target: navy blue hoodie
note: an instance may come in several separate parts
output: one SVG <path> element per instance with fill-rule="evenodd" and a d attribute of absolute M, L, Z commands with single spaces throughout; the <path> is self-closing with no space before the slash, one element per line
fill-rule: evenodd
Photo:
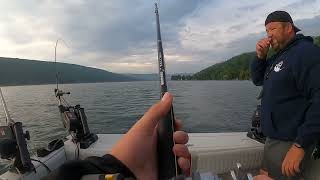
<path fill-rule="evenodd" d="M 293 141 L 306 148 L 313 144 L 320 139 L 320 48 L 313 44 L 313 38 L 298 34 L 285 48 L 273 56 L 266 60 L 255 58 L 251 65 L 251 74 L 253 83 L 258 86 L 263 85 L 262 108 L 262 117 L 261 124 L 263 133 L 268 137 L 286 141 Z"/>

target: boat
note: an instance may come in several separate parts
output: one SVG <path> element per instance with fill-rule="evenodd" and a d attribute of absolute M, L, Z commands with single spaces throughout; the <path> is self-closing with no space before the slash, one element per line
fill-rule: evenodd
<path fill-rule="evenodd" d="M 101 156 L 110 151 L 113 146 L 122 136 L 122 134 L 97 134 L 91 133 L 87 121 L 84 109 L 80 105 L 70 106 L 65 104 L 64 96 L 71 93 L 60 90 L 57 82 L 57 87 L 55 93 L 59 103 L 58 105 L 64 126 L 70 133 L 66 140 L 55 140 L 49 143 L 47 148 L 38 149 L 36 157 L 30 155 L 27 148 L 26 141 L 29 137 L 28 133 L 24 133 L 22 127 L 22 123 L 12 121 L 9 114 L 0 87 L 0 92 L 8 124 L 9 125 L 0 127 L 0 149 L 1 158 L 9 159 L 13 159 L 14 163 L 11 169 L 0 175 L 0 180 L 38 180 L 48 175 L 53 170 L 59 167 L 68 160 L 83 159 L 92 156 Z M 187 145 L 191 154 L 192 165 L 191 169 L 192 177 L 186 179 L 228 179 L 237 180 L 250 179 L 258 173 L 262 162 L 264 146 L 264 138 L 261 134 L 259 128 L 259 106 L 253 117 L 252 128 L 249 132 L 211 133 L 189 133 L 189 141 Z M 303 177 L 307 180 L 320 180 L 320 159 L 313 161 L 312 169 L 308 169 L 310 172 L 307 177 Z M 158 36 L 160 33 L 160 28 L 158 25 Z M 58 40 L 55 44 L 57 48 Z M 163 58 L 163 51 L 161 56 Z"/>

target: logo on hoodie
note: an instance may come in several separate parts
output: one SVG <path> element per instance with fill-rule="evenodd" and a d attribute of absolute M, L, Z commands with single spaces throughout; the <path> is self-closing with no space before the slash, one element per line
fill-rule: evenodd
<path fill-rule="evenodd" d="M 281 68 L 283 64 L 283 61 L 280 61 L 279 63 L 275 65 L 274 70 L 276 72 L 278 72 L 282 70 L 284 68 Z"/>

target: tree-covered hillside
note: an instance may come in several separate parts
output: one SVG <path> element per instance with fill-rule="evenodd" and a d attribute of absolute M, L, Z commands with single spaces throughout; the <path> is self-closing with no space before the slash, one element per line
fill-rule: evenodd
<path fill-rule="evenodd" d="M 8 58 L 0 57 L 0 85 L 18 85 L 41 84 L 51 84 L 56 82 L 55 64 L 52 62 L 29 60 L 12 58 Z M 59 78 L 60 83 L 83 83 L 117 81 L 129 81 L 136 80 L 135 78 L 119 74 L 113 73 L 99 69 L 82 66 L 78 65 L 62 63 L 57 63 L 57 69 L 59 73 Z"/>
<path fill-rule="evenodd" d="M 250 53 L 245 53 L 238 56 L 236 56 L 224 62 L 216 64 L 205 69 L 193 75 L 192 79 L 201 80 L 230 80 L 237 79 L 242 80 L 249 79 L 250 73 L 250 68 L 249 70 L 250 62 L 255 55 L 254 51 Z"/>

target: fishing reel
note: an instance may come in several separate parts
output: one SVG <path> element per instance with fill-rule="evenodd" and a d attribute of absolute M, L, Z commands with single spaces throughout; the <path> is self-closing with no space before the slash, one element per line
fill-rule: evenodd
<path fill-rule="evenodd" d="M 320 141 L 317 142 L 319 143 L 317 143 L 315 148 L 314 149 L 313 153 L 312 154 L 313 159 L 315 160 L 320 159 Z"/>
<path fill-rule="evenodd" d="M 262 89 L 257 97 L 258 103 L 256 109 L 253 114 L 251 120 L 251 128 L 247 134 L 248 137 L 258 141 L 259 142 L 264 144 L 266 139 L 265 135 L 262 133 L 261 124 L 261 101 L 260 103 L 263 93 L 263 89 Z"/>
<path fill-rule="evenodd" d="M 73 106 L 68 105 L 65 100 L 62 96 L 66 94 L 70 94 L 70 92 L 64 92 L 58 89 L 55 89 L 55 92 L 57 99 L 58 97 L 59 105 L 58 107 L 62 117 L 62 121 L 64 126 L 72 136 L 75 143 L 79 143 L 81 149 L 85 149 L 89 147 L 92 144 L 97 141 L 98 137 L 97 135 L 90 132 L 87 121 L 87 117 L 85 113 L 83 108 L 79 105 Z"/>
<path fill-rule="evenodd" d="M 20 173 L 25 173 L 25 172 L 34 170 L 34 167 L 31 161 L 29 152 L 28 151 L 26 141 L 25 139 L 30 140 L 30 135 L 28 131 L 24 132 L 23 134 L 22 123 L 20 122 L 16 122 L 12 124 L 7 126 L 0 126 L 0 153 L 1 159 L 11 160 L 14 159 L 14 161 L 13 166 L 17 168 L 18 169 Z"/>
<path fill-rule="evenodd" d="M 257 105 L 256 109 L 253 114 L 251 120 L 251 127 L 248 133 L 247 134 L 248 137 L 256 140 L 262 143 L 264 143 L 266 138 L 262 132 L 261 125 L 261 105 Z"/>

